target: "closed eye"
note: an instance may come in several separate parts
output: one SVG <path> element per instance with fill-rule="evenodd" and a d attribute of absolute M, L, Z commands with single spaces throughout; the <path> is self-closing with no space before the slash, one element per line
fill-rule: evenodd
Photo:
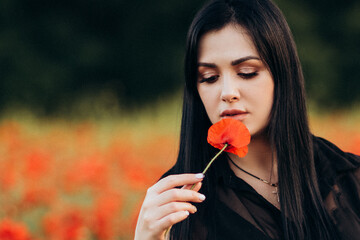
<path fill-rule="evenodd" d="M 250 79 L 258 75 L 258 73 L 256 70 L 255 72 L 247 73 L 238 73 L 238 77 L 239 76 L 244 79 Z"/>
<path fill-rule="evenodd" d="M 198 82 L 203 83 L 205 82 L 210 83 L 214 83 L 219 77 L 219 75 L 216 75 L 206 78 L 199 79 L 201 80 Z"/>

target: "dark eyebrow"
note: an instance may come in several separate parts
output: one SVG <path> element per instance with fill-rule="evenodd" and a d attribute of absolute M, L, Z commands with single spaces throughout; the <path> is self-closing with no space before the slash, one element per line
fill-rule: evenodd
<path fill-rule="evenodd" d="M 260 60 L 260 58 L 255 56 L 245 56 L 247 57 L 240 58 L 231 62 L 231 65 L 234 66 L 246 61 L 254 59 L 256 60 Z"/>
<path fill-rule="evenodd" d="M 198 67 L 202 66 L 211 68 L 215 68 L 218 67 L 214 64 L 210 63 L 200 63 L 202 62 L 198 63 Z"/>
<path fill-rule="evenodd" d="M 260 58 L 255 56 L 245 56 L 247 57 L 243 57 L 235 60 L 231 62 L 231 65 L 234 66 L 246 61 L 255 59 L 256 60 L 260 60 Z M 199 68 L 200 66 L 212 68 L 217 68 L 217 66 L 215 64 L 211 63 L 203 63 L 199 62 L 198 65 Z"/>

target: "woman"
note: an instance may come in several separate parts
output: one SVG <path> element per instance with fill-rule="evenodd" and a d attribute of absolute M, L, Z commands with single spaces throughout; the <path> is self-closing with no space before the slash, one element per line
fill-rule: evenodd
<path fill-rule="evenodd" d="M 306 111 L 303 77 L 295 46 L 288 26 L 279 9 L 269 0 L 236 0 L 232 1 L 214 0 L 200 10 L 193 21 L 188 34 L 185 67 L 186 80 L 184 96 L 179 156 L 176 163 L 162 179 L 148 190 L 139 217 L 135 235 L 135 239 L 234 239 L 355 239 L 360 235 L 359 157 L 342 151 L 335 146 L 323 139 L 312 136 L 309 130 Z M 200 174 L 188 174 L 201 172 L 217 151 L 206 142 L 207 130 L 211 125 L 228 116 L 243 122 L 249 130 L 252 137 L 248 153 L 243 159 L 229 153 L 221 155 L 204 177 Z M 192 184 L 197 184 L 191 191 Z"/>

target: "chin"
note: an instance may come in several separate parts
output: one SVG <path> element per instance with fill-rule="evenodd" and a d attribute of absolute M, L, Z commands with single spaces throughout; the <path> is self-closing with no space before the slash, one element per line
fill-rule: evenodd
<path fill-rule="evenodd" d="M 250 128 L 249 127 L 249 131 L 252 138 L 265 137 L 267 138 L 268 137 L 268 133 L 267 128 L 265 128 L 258 130 L 253 130 Z"/>

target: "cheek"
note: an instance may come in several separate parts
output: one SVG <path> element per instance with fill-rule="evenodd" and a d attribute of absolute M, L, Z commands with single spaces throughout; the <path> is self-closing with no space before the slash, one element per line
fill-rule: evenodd
<path fill-rule="evenodd" d="M 269 104 L 267 104 L 268 106 L 268 111 L 270 112 L 272 108 L 274 100 L 274 86 L 273 82 L 272 82 L 269 87 L 267 92 L 265 93 L 266 99 L 265 101 Z"/>
<path fill-rule="evenodd" d="M 206 89 L 198 88 L 198 92 L 201 100 L 203 104 L 207 114 L 209 118 L 212 123 L 216 122 L 215 116 L 216 114 L 216 101 L 215 96 L 211 90 L 212 89 Z"/>
<path fill-rule="evenodd" d="M 262 104 L 264 109 L 268 109 L 271 108 L 273 104 L 274 94 L 274 84 L 272 79 L 270 78 L 265 86 L 263 86 L 258 88 L 259 90 L 257 94 L 255 95 L 259 96 L 259 104 Z M 268 110 L 270 111 L 272 109 Z"/>
<path fill-rule="evenodd" d="M 269 86 L 260 93 L 262 97 L 261 98 L 261 102 L 258 103 L 262 105 L 262 115 L 264 119 L 263 120 L 267 123 L 268 123 L 270 116 L 273 104 L 274 98 L 274 88 L 273 84 L 269 84 Z"/>
<path fill-rule="evenodd" d="M 212 103 L 213 99 L 211 98 L 212 94 L 211 89 L 201 86 L 198 87 L 198 92 L 201 100 L 206 109 L 210 106 L 212 105 Z"/>
<path fill-rule="evenodd" d="M 269 119 L 271 112 L 273 104 L 274 94 L 274 85 L 272 79 L 270 79 L 266 81 L 261 82 L 263 83 L 256 86 L 254 86 L 248 93 L 251 95 L 246 95 L 250 98 L 249 99 L 250 110 L 253 111 L 254 116 L 258 123 L 262 125 L 267 123 Z"/>

